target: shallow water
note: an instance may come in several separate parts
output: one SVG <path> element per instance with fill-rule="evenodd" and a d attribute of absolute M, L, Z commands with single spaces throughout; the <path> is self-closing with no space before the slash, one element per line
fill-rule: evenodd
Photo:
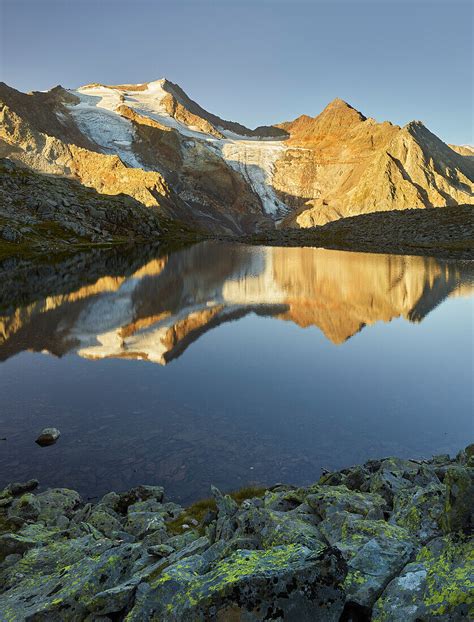
<path fill-rule="evenodd" d="M 65 276 L 59 269 L 45 277 L 34 276 L 22 285 L 22 303 L 0 312 L 0 446 L 0 485 L 37 476 L 43 487 L 66 486 L 79 490 L 87 499 L 142 483 L 164 484 L 168 497 L 185 503 L 208 494 L 211 482 L 227 491 L 249 484 L 270 484 L 279 481 L 305 485 L 318 479 L 322 468 L 334 469 L 381 456 L 427 457 L 436 453 L 455 453 L 472 439 L 473 391 L 472 263 L 442 261 L 428 258 L 365 254 L 305 248 L 268 248 L 209 242 L 166 256 L 150 254 L 85 266 Z M 34 442 L 42 427 L 57 426 L 62 434 L 56 445 L 41 449 Z"/>

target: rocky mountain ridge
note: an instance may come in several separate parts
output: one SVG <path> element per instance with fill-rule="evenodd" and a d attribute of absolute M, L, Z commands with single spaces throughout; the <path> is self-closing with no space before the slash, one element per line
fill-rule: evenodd
<path fill-rule="evenodd" d="M 368 118 L 340 99 L 335 99 L 316 117 L 302 116 L 293 121 L 251 130 L 237 123 L 225 121 L 200 107 L 177 85 L 164 79 L 142 84 L 110 86 L 91 84 L 70 91 L 58 86 L 46 93 L 23 94 L 4 84 L 0 84 L 0 153 L 39 172 L 76 178 L 84 185 L 106 194 L 126 194 L 147 206 L 202 230 L 239 234 L 271 229 L 275 227 L 313 227 L 346 216 L 385 210 L 434 207 L 474 203 L 474 162 L 468 147 L 449 147 L 418 121 L 402 127 Z"/>

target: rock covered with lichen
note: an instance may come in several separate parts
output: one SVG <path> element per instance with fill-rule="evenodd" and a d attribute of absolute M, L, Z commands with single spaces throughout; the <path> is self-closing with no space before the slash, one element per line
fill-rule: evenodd
<path fill-rule="evenodd" d="M 165 499 L 161 486 L 140 486 L 123 493 L 109 492 L 97 504 L 84 503 L 75 491 L 61 488 L 37 492 L 37 482 L 15 483 L 0 491 L 0 611 L 7 622 L 27 620 L 146 621 L 262 620 L 327 621 L 366 619 L 409 622 L 438 620 L 444 622 L 470 619 L 474 614 L 474 560 L 473 527 L 474 447 L 470 446 L 456 457 L 438 456 L 427 462 L 394 458 L 377 460 L 323 476 L 318 483 L 303 488 L 281 484 L 266 490 L 249 490 L 228 496 L 213 487 L 212 498 L 185 509 Z"/>

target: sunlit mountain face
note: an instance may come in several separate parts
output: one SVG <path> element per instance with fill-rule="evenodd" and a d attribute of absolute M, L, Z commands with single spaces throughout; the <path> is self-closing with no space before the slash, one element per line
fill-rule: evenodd
<path fill-rule="evenodd" d="M 35 286 L 29 301 L 0 312 L 0 359 L 4 360 L 24 350 L 50 353 L 57 356 L 73 352 L 86 359 L 120 358 L 145 360 L 163 365 L 182 355 L 191 344 L 206 332 L 226 322 L 235 321 L 252 313 L 294 323 L 303 328 L 317 326 L 332 343 L 339 346 L 363 329 L 368 331 L 371 325 L 400 317 L 410 322 L 419 322 L 447 297 L 471 294 L 473 279 L 472 266 L 465 262 L 446 262 L 429 258 L 355 253 L 309 248 L 252 247 L 236 244 L 206 242 L 170 255 L 135 261 L 136 271 L 122 275 L 119 270 L 110 270 L 110 261 L 97 269 L 98 277 L 91 282 L 89 266 L 84 266 L 84 282 L 76 275 L 77 288 L 67 292 L 60 274 L 45 281 L 42 292 Z"/>

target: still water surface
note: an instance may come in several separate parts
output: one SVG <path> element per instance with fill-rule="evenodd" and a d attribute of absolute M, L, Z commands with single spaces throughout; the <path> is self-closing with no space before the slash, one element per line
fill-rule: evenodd
<path fill-rule="evenodd" d="M 427 258 L 353 253 L 306 248 L 268 248 L 208 242 L 167 256 L 134 257 L 128 269 L 111 269 L 110 259 L 92 270 L 87 264 L 74 280 L 52 275 L 41 289 L 36 282 L 22 304 L 0 312 L 0 484 L 37 477 L 43 486 L 75 487 L 87 498 L 142 483 L 164 484 L 168 497 L 186 503 L 208 494 L 211 482 L 227 491 L 252 483 L 269 484 L 281 481 L 305 485 L 318 479 L 322 468 L 339 468 L 372 458 L 390 455 L 427 457 L 435 453 L 457 453 L 473 436 L 473 328 L 472 321 L 473 263 L 448 262 Z M 45 426 L 57 426 L 63 434 L 56 445 L 41 449 L 33 441 Z"/>

